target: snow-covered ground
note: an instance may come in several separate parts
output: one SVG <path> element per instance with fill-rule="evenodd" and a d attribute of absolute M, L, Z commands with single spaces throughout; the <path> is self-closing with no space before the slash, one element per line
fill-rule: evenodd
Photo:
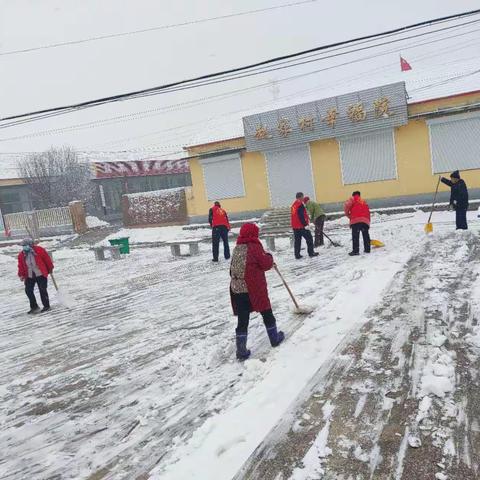
<path fill-rule="evenodd" d="M 272 351 L 260 319 L 252 318 L 249 339 L 253 358 L 241 364 L 234 359 L 234 319 L 230 310 L 228 263 L 212 264 L 208 245 L 201 245 L 201 256 L 172 259 L 168 248 L 137 249 L 117 262 L 96 262 L 88 249 L 55 250 L 56 277 L 61 289 L 76 301 L 70 311 L 60 304 L 51 289 L 54 309 L 48 314 L 29 317 L 27 301 L 17 277 L 12 249 L 0 250 L 0 310 L 3 326 L 0 336 L 1 388 L 0 479 L 76 479 L 227 480 L 233 477 L 246 461 L 340 344 L 353 337 L 368 320 L 368 312 L 383 299 L 384 292 L 416 253 L 423 251 L 427 242 L 442 241 L 455 230 L 453 212 L 434 213 L 434 234 L 428 240 L 422 230 L 428 214 L 419 212 L 411 215 L 377 216 L 371 230 L 372 237 L 383 241 L 387 246 L 362 257 L 349 258 L 350 235 L 341 220 L 327 226 L 345 246 L 320 248 L 320 257 L 295 261 L 287 239 L 279 241 L 275 260 L 301 302 L 316 308 L 307 318 L 292 314 L 289 297 L 273 271 L 268 273 L 270 293 L 278 324 L 286 332 L 287 342 Z M 449 361 L 442 355 L 433 356 L 422 365 L 418 396 L 429 399 L 440 388 L 446 396 L 454 385 Z M 116 233 L 114 237 L 130 235 L 132 243 L 198 237 L 200 232 L 169 227 L 161 229 L 132 230 Z M 446 258 L 444 254 L 439 270 L 432 269 L 425 285 L 417 289 L 432 289 Z M 480 348 L 478 327 L 468 337 L 473 348 Z M 324 405 L 324 421 L 335 418 L 334 406 Z M 458 234 L 459 251 L 456 262 L 468 261 L 468 255 L 461 253 L 463 237 Z M 327 455 L 328 428 L 318 440 Z M 470 212 L 471 230 L 479 231 L 476 212 Z M 430 380 L 440 371 L 445 379 L 441 385 Z M 422 400 L 426 416 L 429 410 L 428 400 Z M 440 334 L 431 339 L 434 345 L 441 342 Z"/>

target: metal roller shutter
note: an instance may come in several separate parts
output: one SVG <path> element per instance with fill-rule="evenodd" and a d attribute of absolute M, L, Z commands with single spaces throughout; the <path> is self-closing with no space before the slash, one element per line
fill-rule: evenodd
<path fill-rule="evenodd" d="M 339 139 L 343 182 L 344 185 L 395 179 L 397 178 L 397 174 L 394 139 L 394 134 L 392 129 L 388 129 L 371 134 L 361 135 Z"/>
<path fill-rule="evenodd" d="M 230 198 L 242 197 L 245 196 L 245 192 L 243 178 L 243 174 L 240 154 L 229 154 L 225 155 L 221 155 L 206 159 L 201 159 L 200 162 L 202 166 L 207 196 L 208 200 L 212 201 Z"/>
<path fill-rule="evenodd" d="M 433 173 L 441 173 L 459 170 L 480 169 L 480 115 L 476 114 L 471 114 L 454 116 L 429 121 L 430 137 Z"/>
<path fill-rule="evenodd" d="M 265 152 L 267 162 L 268 178 L 272 208 L 291 206 L 295 198 L 295 194 L 300 191 L 314 199 L 315 193 L 313 182 L 310 155 L 308 144 L 287 149 Z"/>

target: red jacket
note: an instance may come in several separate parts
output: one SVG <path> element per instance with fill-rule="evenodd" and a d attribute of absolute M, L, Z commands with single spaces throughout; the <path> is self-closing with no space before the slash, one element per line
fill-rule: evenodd
<path fill-rule="evenodd" d="M 356 195 L 357 196 L 352 197 L 345 203 L 344 208 L 345 215 L 350 219 L 350 225 L 361 223 L 365 223 L 370 226 L 370 210 L 368 205 L 360 196 Z"/>
<path fill-rule="evenodd" d="M 41 272 L 42 276 L 48 277 L 48 274 L 53 271 L 54 266 L 52 261 L 50 257 L 45 249 L 39 246 L 34 246 L 33 249 L 35 253 L 35 259 L 37 266 Z M 21 278 L 28 278 L 28 269 L 26 261 L 26 255 L 23 251 L 18 254 L 18 276 Z"/>
<path fill-rule="evenodd" d="M 302 229 L 309 225 L 310 221 L 309 217 L 304 204 L 301 200 L 296 200 L 291 207 L 291 225 L 293 229 Z"/>
<path fill-rule="evenodd" d="M 237 245 L 233 251 L 231 267 L 230 273 L 231 277 L 231 286 L 230 291 L 236 293 L 248 293 L 251 306 L 251 311 L 261 312 L 271 309 L 265 272 L 271 269 L 274 263 L 273 258 L 270 254 L 265 252 L 260 242 Z M 232 301 L 233 310 L 235 315 L 237 314 L 235 303 Z"/>
<path fill-rule="evenodd" d="M 230 226 L 227 214 L 225 210 L 218 206 L 214 205 L 210 210 L 209 215 L 209 222 L 212 227 L 221 226 L 226 226 L 230 231 Z"/>

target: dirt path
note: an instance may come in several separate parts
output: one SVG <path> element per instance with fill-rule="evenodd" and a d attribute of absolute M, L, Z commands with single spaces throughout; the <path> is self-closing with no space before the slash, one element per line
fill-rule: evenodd
<path fill-rule="evenodd" d="M 369 313 L 370 319 L 356 336 L 342 344 L 329 364 L 319 371 L 284 421 L 277 426 L 253 454 L 236 479 L 287 480 L 310 480 L 319 479 L 338 480 L 395 479 L 399 480 L 454 479 L 472 480 L 480 478 L 480 390 L 478 375 L 480 365 L 479 354 L 468 342 L 468 335 L 478 322 L 472 304 L 480 254 L 480 243 L 474 235 L 450 234 L 426 243 L 397 276 L 385 294 L 382 302 Z"/>

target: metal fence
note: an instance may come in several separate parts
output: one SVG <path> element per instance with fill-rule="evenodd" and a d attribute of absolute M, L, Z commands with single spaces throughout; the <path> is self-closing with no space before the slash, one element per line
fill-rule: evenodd
<path fill-rule="evenodd" d="M 24 232 L 29 231 L 39 235 L 40 231 L 48 231 L 71 230 L 73 225 L 69 207 L 59 207 L 55 208 L 26 212 L 21 212 L 4 215 L 5 222 L 7 229 L 13 232 Z"/>

